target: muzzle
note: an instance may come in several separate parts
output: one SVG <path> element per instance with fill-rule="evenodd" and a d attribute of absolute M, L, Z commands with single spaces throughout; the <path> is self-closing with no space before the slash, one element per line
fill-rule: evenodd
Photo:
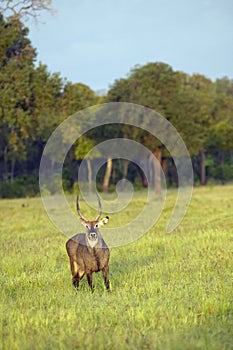
<path fill-rule="evenodd" d="M 93 241 L 96 240 L 97 240 L 97 236 L 96 232 L 90 232 L 89 237 L 89 239 Z"/>

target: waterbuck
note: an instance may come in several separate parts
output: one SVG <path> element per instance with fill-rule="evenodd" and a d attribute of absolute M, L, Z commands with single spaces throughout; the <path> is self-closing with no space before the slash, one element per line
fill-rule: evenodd
<path fill-rule="evenodd" d="M 67 241 L 66 245 L 66 249 L 69 257 L 72 276 L 73 287 L 78 288 L 80 280 L 86 275 L 88 283 L 92 291 L 94 290 L 92 282 L 92 273 L 102 271 L 105 285 L 108 291 L 110 288 L 108 275 L 109 269 L 108 263 L 110 255 L 109 250 L 99 231 L 99 227 L 107 224 L 109 217 L 107 216 L 102 219 L 100 219 L 102 211 L 100 198 L 97 193 L 98 203 L 98 214 L 94 220 L 92 221 L 87 220 L 81 213 L 79 205 L 78 197 L 77 195 L 76 206 L 81 222 L 86 227 L 86 233 L 81 233 L 77 234 Z"/>

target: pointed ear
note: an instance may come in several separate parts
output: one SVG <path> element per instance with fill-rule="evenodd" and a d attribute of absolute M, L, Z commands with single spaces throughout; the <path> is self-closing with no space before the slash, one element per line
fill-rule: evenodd
<path fill-rule="evenodd" d="M 109 217 L 107 216 L 105 217 L 99 221 L 98 225 L 101 226 L 102 226 L 108 223 L 109 219 Z"/>

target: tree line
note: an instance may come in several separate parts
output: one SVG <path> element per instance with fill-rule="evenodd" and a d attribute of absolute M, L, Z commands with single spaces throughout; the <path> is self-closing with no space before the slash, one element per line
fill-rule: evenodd
<path fill-rule="evenodd" d="M 28 38 L 29 30 L 19 15 L 6 18 L 2 12 L 0 18 L 0 197 L 33 196 L 39 194 L 38 181 L 38 170 L 43 149 L 50 135 L 59 124 L 69 116 L 87 107 L 106 102 L 130 102 L 148 107 L 158 112 L 173 124 L 182 137 L 192 158 L 195 181 L 204 185 L 209 181 L 214 181 L 224 183 L 233 179 L 233 81 L 227 77 L 220 78 L 213 81 L 200 74 L 191 75 L 175 70 L 164 62 L 153 62 L 133 67 L 126 78 L 117 79 L 109 89 L 105 96 L 99 96 L 86 84 L 69 82 L 58 73 L 50 72 L 44 63 L 36 64 L 37 52 Z M 64 165 L 64 186 L 67 191 L 73 191 L 77 185 L 77 174 L 81 161 L 92 147 L 106 139 L 117 137 L 133 138 L 150 149 L 159 161 L 166 177 L 167 183 L 171 186 L 177 185 L 176 170 L 172 159 L 163 144 L 148 133 L 122 125 L 108 126 L 94 130 L 77 141 L 71 148 Z M 151 164 L 154 181 L 149 183 L 139 167 L 125 159 L 115 160 L 109 158 L 99 172 L 97 179 L 99 188 L 105 191 L 110 191 L 121 178 L 128 178 L 139 188 L 151 185 L 159 193 L 160 184 L 155 172 L 159 170 Z M 91 185 L 92 179 L 92 166 L 96 159 L 87 159 L 88 175 L 87 181 Z"/>

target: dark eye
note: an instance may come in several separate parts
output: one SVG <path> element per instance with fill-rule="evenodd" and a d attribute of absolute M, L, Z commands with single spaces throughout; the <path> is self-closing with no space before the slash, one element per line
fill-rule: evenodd
<path fill-rule="evenodd" d="M 96 224 L 95 227 L 98 228 L 98 224 Z"/>
<path fill-rule="evenodd" d="M 89 227 L 90 226 L 86 225 L 86 228 L 89 229 Z"/>

